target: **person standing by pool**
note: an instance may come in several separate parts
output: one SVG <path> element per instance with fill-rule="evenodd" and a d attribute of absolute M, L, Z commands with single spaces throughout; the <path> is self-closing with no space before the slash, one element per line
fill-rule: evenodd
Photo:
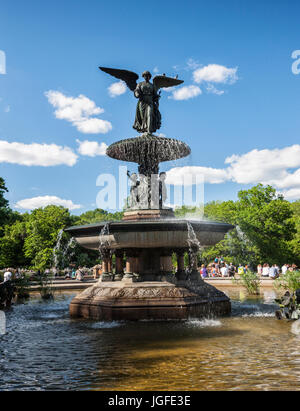
<path fill-rule="evenodd" d="M 7 269 L 4 274 L 4 282 L 11 281 L 12 279 L 12 273 L 11 269 L 7 268 Z"/>
<path fill-rule="evenodd" d="M 203 264 L 201 267 L 200 273 L 203 279 L 204 278 L 208 278 L 208 272 L 206 266 Z"/>
<path fill-rule="evenodd" d="M 271 268 L 270 266 L 269 273 L 269 277 L 273 279 L 274 279 L 278 278 L 279 274 L 279 272 L 275 264 L 273 264 Z"/>
<path fill-rule="evenodd" d="M 80 267 L 79 267 L 77 271 L 76 272 L 76 280 L 79 281 L 83 281 L 83 274 Z"/>
<path fill-rule="evenodd" d="M 262 265 L 260 264 L 258 264 L 257 268 L 257 272 L 258 276 L 261 276 L 262 274 Z"/>
<path fill-rule="evenodd" d="M 228 273 L 229 277 L 234 277 L 235 275 L 235 268 L 233 264 L 234 263 L 230 263 L 229 267 L 228 268 Z"/>
<path fill-rule="evenodd" d="M 244 273 L 244 266 L 243 268 L 242 264 L 239 264 L 238 270 L 238 274 L 241 275 L 245 274 Z"/>
<path fill-rule="evenodd" d="M 211 276 L 213 277 L 217 277 L 217 270 L 215 266 L 215 264 L 212 264 L 211 272 Z"/>
<path fill-rule="evenodd" d="M 268 264 L 265 263 L 263 266 L 262 272 L 262 276 L 265 277 L 269 277 L 270 268 Z"/>
<path fill-rule="evenodd" d="M 228 268 L 224 265 L 226 264 L 223 264 L 220 271 L 221 271 L 221 274 L 223 278 L 226 277 L 228 277 Z"/>

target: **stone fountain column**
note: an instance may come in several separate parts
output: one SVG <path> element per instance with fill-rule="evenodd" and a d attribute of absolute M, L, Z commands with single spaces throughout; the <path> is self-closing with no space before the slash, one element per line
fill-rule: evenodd
<path fill-rule="evenodd" d="M 141 272 L 140 255 L 140 254 L 137 250 L 133 255 L 133 273 L 136 281 L 142 281 Z"/>
<path fill-rule="evenodd" d="M 103 268 L 103 272 L 101 277 L 100 282 L 108 282 L 112 281 L 112 265 L 111 256 L 109 251 L 102 253 L 102 260 L 103 260 L 102 264 Z"/>
<path fill-rule="evenodd" d="M 113 266 L 112 259 L 111 255 L 108 259 L 107 266 L 108 264 L 108 272 L 111 277 L 113 274 Z"/>
<path fill-rule="evenodd" d="M 184 262 L 184 258 L 185 250 L 183 249 L 181 249 L 176 251 L 177 257 L 177 264 L 178 266 L 176 274 L 176 278 L 178 281 L 182 281 L 186 280 L 186 274 Z"/>
<path fill-rule="evenodd" d="M 197 250 L 192 250 L 192 251 L 189 257 L 190 261 L 190 272 L 189 277 L 191 281 L 195 281 L 197 282 L 201 280 L 202 279 L 199 271 L 198 270 L 198 259 Z"/>
<path fill-rule="evenodd" d="M 115 255 L 116 255 L 116 272 L 115 279 L 116 281 L 120 281 L 122 280 L 124 275 L 123 264 L 123 251 L 117 251 Z"/>
<path fill-rule="evenodd" d="M 133 250 L 126 250 L 126 267 L 125 274 L 123 278 L 123 281 L 128 282 L 133 282 L 135 279 L 134 273 L 135 263 L 135 257 L 133 252 L 131 251 Z"/>
<path fill-rule="evenodd" d="M 174 281 L 175 277 L 173 273 L 172 251 L 173 250 L 166 250 L 160 258 L 161 281 Z"/>

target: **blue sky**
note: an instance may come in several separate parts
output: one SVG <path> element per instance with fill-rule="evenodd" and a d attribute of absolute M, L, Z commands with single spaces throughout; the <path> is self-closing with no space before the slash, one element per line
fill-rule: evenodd
<path fill-rule="evenodd" d="M 117 140 L 137 136 L 132 127 L 137 102 L 129 91 L 112 98 L 107 90 L 116 80 L 98 70 L 98 65 L 128 69 L 141 74 L 145 69 L 178 76 L 186 82 L 179 100 L 173 92 L 164 92 L 161 104 L 163 123 L 160 132 L 169 137 L 182 139 L 190 145 L 193 155 L 183 160 L 162 164 L 162 170 L 170 171 L 170 182 L 174 181 L 186 171 L 202 171 L 205 177 L 205 201 L 236 199 L 237 192 L 259 182 L 272 184 L 290 200 L 300 198 L 300 153 L 299 138 L 300 130 L 299 101 L 300 75 L 292 73 L 292 52 L 300 49 L 299 28 L 300 4 L 298 0 L 228 1 L 162 1 L 142 2 L 133 0 L 112 2 L 91 0 L 54 1 L 50 2 L 3 0 L 0 6 L 0 49 L 6 53 L 6 74 L 0 74 L 0 174 L 6 181 L 9 191 L 8 198 L 12 206 L 18 204 L 20 211 L 25 211 L 24 204 L 43 204 L 52 196 L 71 202 L 75 214 L 95 208 L 97 192 L 96 179 L 101 172 L 117 174 L 119 163 L 105 156 L 100 148 Z M 62 112 L 62 101 L 72 98 L 71 110 L 76 110 L 79 95 L 86 99 L 79 102 L 80 110 L 89 110 L 88 118 L 103 120 L 91 128 L 71 113 Z M 77 141 L 98 144 L 82 146 Z M 135 164 L 128 164 L 129 170 L 136 170 Z M 192 89 L 197 95 L 192 97 L 188 94 Z M 49 96 L 52 91 L 52 104 Z"/>

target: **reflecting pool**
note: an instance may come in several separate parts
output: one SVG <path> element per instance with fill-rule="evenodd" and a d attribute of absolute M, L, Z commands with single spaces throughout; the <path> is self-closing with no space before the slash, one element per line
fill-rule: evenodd
<path fill-rule="evenodd" d="M 7 334 L 0 338 L 0 390 L 151 390 L 300 390 L 300 335 L 296 335 L 291 332 L 292 323 L 275 320 L 274 292 L 270 290 L 255 298 L 247 298 L 241 290 L 224 288 L 232 299 L 232 316 L 227 318 L 196 320 L 184 322 L 140 322 L 136 323 L 116 322 L 107 323 L 82 320 L 70 320 L 68 310 L 69 304 L 75 293 L 56 294 L 55 302 L 43 302 L 34 295 L 28 303 L 16 305 L 7 314 Z"/>

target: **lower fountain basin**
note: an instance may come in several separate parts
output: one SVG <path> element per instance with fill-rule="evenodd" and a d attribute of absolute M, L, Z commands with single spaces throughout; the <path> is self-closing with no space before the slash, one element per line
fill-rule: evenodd
<path fill-rule="evenodd" d="M 99 283 L 83 292 L 72 300 L 70 307 L 70 316 L 75 317 L 81 317 L 99 320 L 173 320 L 204 317 L 214 315 L 225 315 L 230 313 L 231 305 L 228 297 L 214 287 L 205 283 L 200 277 L 195 259 L 190 273 L 185 271 L 184 262 L 184 251 L 190 251 L 191 241 L 197 239 L 202 247 L 212 246 L 224 238 L 224 235 L 234 227 L 226 223 L 170 219 L 162 220 L 127 221 L 95 224 L 86 226 L 71 227 L 65 230 L 70 234 L 85 248 L 97 250 L 104 245 L 103 256 L 103 272 Z M 173 271 L 172 255 L 175 251 L 178 261 L 176 275 Z M 112 265 L 112 258 L 109 249 L 116 255 L 116 267 L 115 274 Z M 126 254 L 126 270 L 124 271 L 123 263 L 124 253 Z"/>
<path fill-rule="evenodd" d="M 89 288 L 72 300 L 70 307 L 70 315 L 74 318 L 83 318 L 106 321 L 123 320 L 135 321 L 142 320 L 185 320 L 195 318 L 199 318 L 213 316 L 222 316 L 230 314 L 231 310 L 231 306 L 230 299 L 223 293 L 211 285 L 202 280 L 195 282 L 185 281 L 174 284 L 167 282 L 147 282 L 127 284 L 123 282 L 99 283 L 94 286 Z"/>
<path fill-rule="evenodd" d="M 222 240 L 227 232 L 234 228 L 231 224 L 215 222 L 171 219 L 173 220 L 134 221 L 110 222 L 108 228 L 110 233 L 100 236 L 101 231 L 107 223 L 100 223 L 84 226 L 71 227 L 65 230 L 73 236 L 79 244 L 86 248 L 94 250 L 98 250 L 100 245 L 100 241 L 109 245 L 112 249 L 133 248 L 157 248 L 161 247 L 168 248 L 188 248 L 188 222 L 193 229 L 196 236 L 202 247 L 207 247 L 212 246 Z"/>

